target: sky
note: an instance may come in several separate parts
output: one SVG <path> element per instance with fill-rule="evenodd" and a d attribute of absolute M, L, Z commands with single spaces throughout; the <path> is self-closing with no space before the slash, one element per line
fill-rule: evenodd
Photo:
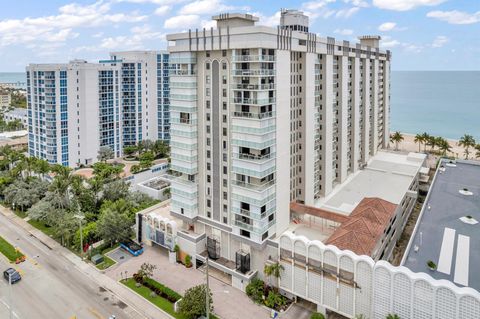
<path fill-rule="evenodd" d="M 260 18 L 259 25 L 278 26 L 281 8 L 300 9 L 310 17 L 310 31 L 325 37 L 330 36 L 340 40 L 356 41 L 359 35 L 382 35 L 381 47 L 393 51 L 392 70 L 480 70 L 480 0 L 319 0 L 315 1 L 287 0 L 79 0 L 75 2 L 56 0 L 0 0 L 0 72 L 24 71 L 26 65 L 33 63 L 67 62 L 75 58 L 93 61 L 106 58 L 111 51 L 142 49 L 155 50 L 166 49 L 166 34 L 198 28 L 215 26 L 210 19 L 213 14 L 228 12 L 242 12 L 254 14 Z"/>

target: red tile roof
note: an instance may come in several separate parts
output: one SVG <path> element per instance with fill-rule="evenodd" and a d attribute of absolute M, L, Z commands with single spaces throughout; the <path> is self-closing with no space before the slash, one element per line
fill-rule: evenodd
<path fill-rule="evenodd" d="M 375 247 L 382 236 L 386 228 L 390 225 L 390 221 L 395 212 L 397 205 L 379 198 L 364 198 L 352 212 L 347 221 L 340 225 L 325 243 L 333 245 L 343 250 L 349 250 L 359 255 L 366 255 L 371 256 Z"/>
<path fill-rule="evenodd" d="M 322 218 L 341 223 L 348 221 L 349 217 L 344 215 L 318 208 L 294 202 L 290 202 L 290 211 L 299 214 L 306 214 Z"/>

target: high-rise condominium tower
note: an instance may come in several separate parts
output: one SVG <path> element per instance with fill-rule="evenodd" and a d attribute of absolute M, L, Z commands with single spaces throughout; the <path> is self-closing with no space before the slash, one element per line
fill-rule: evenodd
<path fill-rule="evenodd" d="M 116 157 L 122 156 L 123 146 L 132 145 L 146 139 L 155 140 L 160 139 L 169 140 L 168 95 L 168 54 L 164 52 L 145 51 L 111 53 L 111 59 L 94 63 L 78 60 L 65 64 L 32 64 L 27 67 L 27 76 L 29 144 L 29 154 L 46 160 L 50 162 L 72 167 L 95 162 L 99 148 L 105 145 L 113 149 Z"/>
<path fill-rule="evenodd" d="M 290 221 L 289 203 L 298 202 L 313 206 L 360 168 L 381 148 L 387 145 L 389 138 L 389 87 L 390 53 L 379 50 L 379 36 L 364 36 L 356 44 L 318 36 L 309 32 L 308 17 L 299 11 L 283 10 L 278 28 L 255 25 L 257 18 L 247 14 L 222 14 L 212 18 L 218 23 L 216 28 L 195 30 L 169 35 L 171 106 L 171 168 L 179 175 L 172 185 L 171 215 L 183 219 L 184 228 L 199 234 L 206 234 L 208 250 L 228 260 L 234 260 L 238 250 L 249 250 L 257 269 L 263 269 L 263 263 L 256 260 L 268 239 L 285 231 Z"/>

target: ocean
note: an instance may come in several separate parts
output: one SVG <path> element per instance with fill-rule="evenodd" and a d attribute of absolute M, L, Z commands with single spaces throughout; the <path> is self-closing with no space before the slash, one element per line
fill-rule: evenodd
<path fill-rule="evenodd" d="M 480 142 L 480 71 L 392 71 L 391 78 L 391 131 L 398 131 L 415 134 L 425 132 L 437 136 L 441 136 L 445 138 L 458 139 L 465 134 L 471 134 Z"/>
<path fill-rule="evenodd" d="M 398 131 L 415 134 L 425 132 L 434 135 L 454 139 L 458 139 L 465 133 L 473 135 L 480 141 L 480 71 L 392 71 L 391 78 L 391 131 Z M 25 73 L 0 73 L 0 83 L 9 82 L 27 82 Z"/>

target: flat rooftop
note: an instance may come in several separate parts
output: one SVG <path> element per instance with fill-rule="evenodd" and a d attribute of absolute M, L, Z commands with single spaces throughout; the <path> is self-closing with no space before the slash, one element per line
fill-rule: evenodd
<path fill-rule="evenodd" d="M 437 170 L 435 178 L 426 199 L 420 216 L 404 257 L 402 264 L 415 272 L 425 272 L 437 279 L 446 279 L 460 286 L 467 286 L 480 291 L 480 272 L 475 270 L 480 264 L 480 222 L 480 206 L 480 162 L 458 161 L 453 164 L 447 160 L 442 162 Z M 437 271 L 429 270 L 426 263 L 430 260 L 437 264 Z"/>
<path fill-rule="evenodd" d="M 318 200 L 315 204 L 316 207 L 347 215 L 349 215 L 358 204 L 365 198 L 370 197 L 374 197 L 382 199 L 398 205 L 401 201 L 408 190 L 414 178 L 423 165 L 426 155 L 417 153 L 402 154 L 383 151 L 380 151 L 369 161 L 367 166 L 350 177 L 343 183 L 337 186 L 326 198 Z"/>

